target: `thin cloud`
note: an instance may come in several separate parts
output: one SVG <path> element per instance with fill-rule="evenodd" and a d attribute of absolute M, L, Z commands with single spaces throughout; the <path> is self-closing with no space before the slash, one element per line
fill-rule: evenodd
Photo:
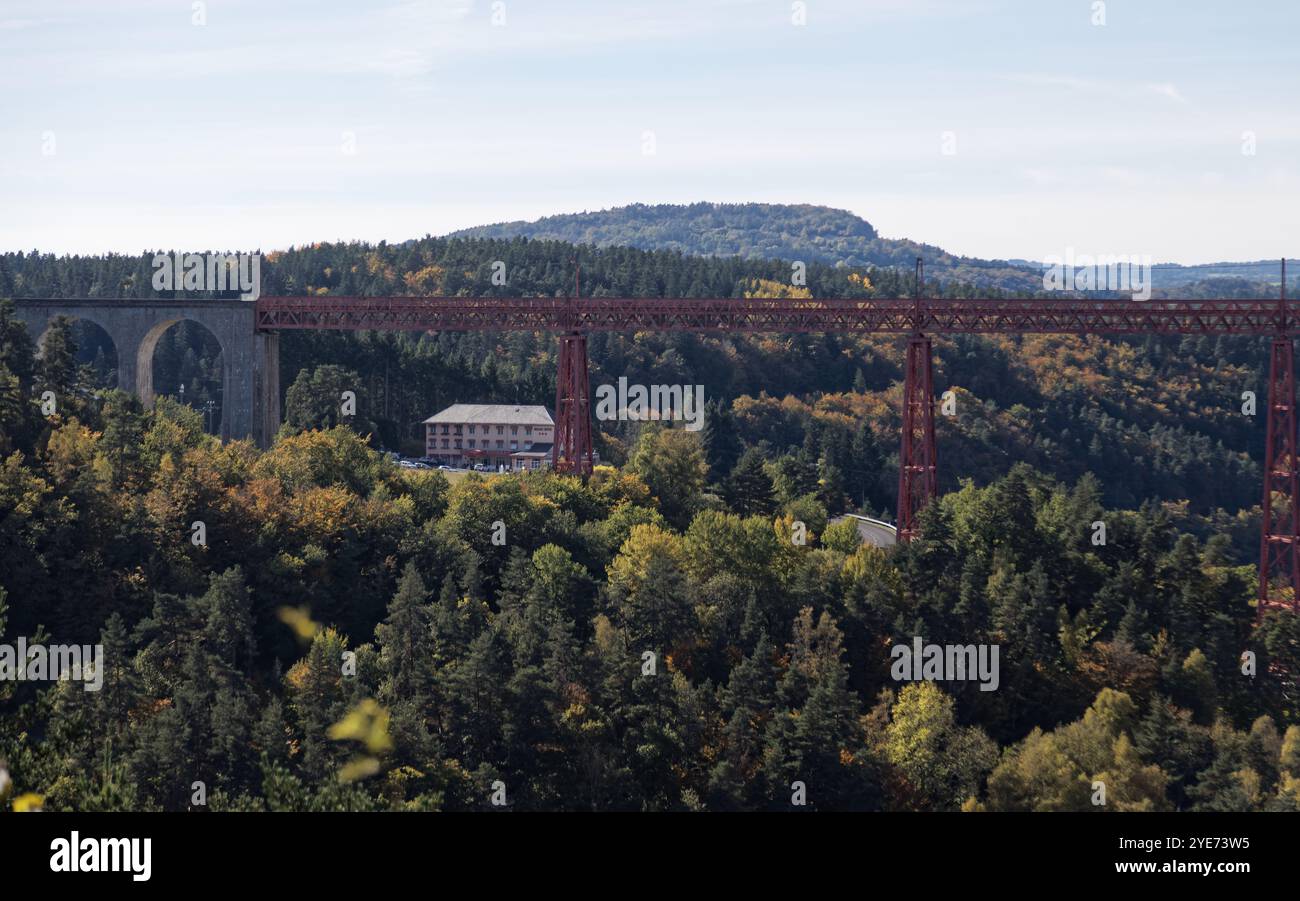
<path fill-rule="evenodd" d="M 1171 83 L 1154 83 L 1146 86 L 1149 91 L 1158 95 L 1166 97 L 1186 106 L 1189 102 L 1179 91 L 1175 85 Z"/>
<path fill-rule="evenodd" d="M 1078 93 L 1110 97 L 1130 97 L 1141 94 L 1160 96 L 1174 101 L 1182 105 L 1191 105 L 1175 84 L 1170 82 L 1152 83 L 1140 83 L 1112 80 L 1103 80 L 1065 75 L 1028 73 L 1001 76 L 1007 80 L 1020 84 L 1039 87 L 1064 88 Z"/>

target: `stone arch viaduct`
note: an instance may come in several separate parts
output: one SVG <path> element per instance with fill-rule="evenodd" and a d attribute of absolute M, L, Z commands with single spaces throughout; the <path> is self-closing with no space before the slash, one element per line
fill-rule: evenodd
<path fill-rule="evenodd" d="M 198 323 L 214 336 L 222 350 L 222 419 L 219 432 L 223 439 L 252 438 L 259 446 L 268 447 L 280 425 L 279 333 L 256 330 L 256 303 L 239 300 L 175 300 L 44 299 L 15 301 L 16 317 L 24 323 L 33 339 L 42 342 L 55 316 L 91 321 L 101 327 L 112 341 L 118 357 L 118 388 L 137 395 L 147 407 L 155 400 L 152 372 L 153 355 L 160 337 L 173 325 L 183 320 Z"/>

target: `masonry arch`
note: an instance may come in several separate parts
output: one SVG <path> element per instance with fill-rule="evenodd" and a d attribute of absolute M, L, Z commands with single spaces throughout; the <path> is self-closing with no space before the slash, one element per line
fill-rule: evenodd
<path fill-rule="evenodd" d="M 184 403 L 203 415 L 205 431 L 222 435 L 229 384 L 229 363 L 227 350 L 218 334 L 206 324 L 195 318 L 172 317 L 161 319 L 151 325 L 138 343 L 136 367 L 136 392 L 145 407 L 152 406 L 158 395 L 166 395 Z"/>
<path fill-rule="evenodd" d="M 76 348 L 74 361 L 78 366 L 90 365 L 95 374 L 93 388 L 121 387 L 129 391 L 134 389 L 133 385 L 122 385 L 118 343 L 106 324 L 93 317 L 74 313 L 64 313 L 49 319 L 36 337 L 35 350 L 38 357 L 43 358 L 47 340 L 57 320 L 62 317 L 71 323 L 71 339 Z"/>

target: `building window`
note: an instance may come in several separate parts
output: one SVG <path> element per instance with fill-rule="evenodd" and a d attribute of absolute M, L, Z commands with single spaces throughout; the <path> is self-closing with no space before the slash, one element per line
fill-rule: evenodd
<path fill-rule="evenodd" d="M 513 452 L 518 450 L 518 441 L 510 441 L 510 448 Z"/>
<path fill-rule="evenodd" d="M 503 435 L 504 433 L 504 426 L 497 426 L 497 434 L 499 435 Z"/>
<path fill-rule="evenodd" d="M 531 426 L 527 426 L 526 428 L 525 426 L 525 435 L 531 436 L 532 432 L 532 428 Z"/>
<path fill-rule="evenodd" d="M 517 435 L 518 433 L 518 427 L 516 426 L 512 426 L 511 429 L 511 435 Z"/>

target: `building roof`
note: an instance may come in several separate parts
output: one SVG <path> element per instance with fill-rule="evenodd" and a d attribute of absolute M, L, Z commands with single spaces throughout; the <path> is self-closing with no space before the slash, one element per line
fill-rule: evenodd
<path fill-rule="evenodd" d="M 504 404 L 455 404 L 423 421 L 427 424 L 447 423 L 451 424 L 464 423 L 503 425 L 549 426 L 554 424 L 551 414 L 545 406 L 527 406 Z"/>
<path fill-rule="evenodd" d="M 511 452 L 512 457 L 550 456 L 552 452 L 553 443 L 534 443 L 530 449 Z"/>

